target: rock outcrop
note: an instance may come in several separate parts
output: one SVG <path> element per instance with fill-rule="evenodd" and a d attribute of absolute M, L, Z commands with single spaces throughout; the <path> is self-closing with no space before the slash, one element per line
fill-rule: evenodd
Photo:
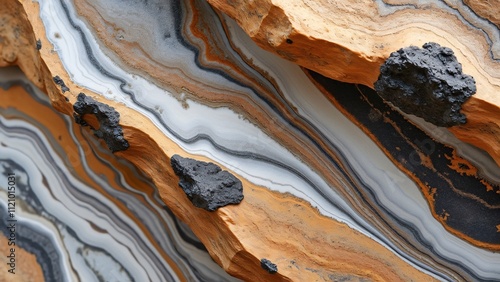
<path fill-rule="evenodd" d="M 380 68 L 391 53 L 409 46 L 421 46 L 428 42 L 435 42 L 454 51 L 466 74 L 473 76 L 476 81 L 477 93 L 462 108 L 461 113 L 467 117 L 468 123 L 452 127 L 450 131 L 461 140 L 472 144 L 488 152 L 500 166 L 500 105 L 500 79 L 498 75 L 500 71 L 498 40 L 498 8 L 486 1 L 467 1 L 463 3 L 450 4 L 437 1 L 433 4 L 420 4 L 413 1 L 360 1 L 347 3 L 343 1 L 286 0 L 272 1 L 266 0 L 242 1 L 208 0 L 214 7 L 230 16 L 242 27 L 259 46 L 297 64 L 339 81 L 362 84 L 373 88 L 380 72 Z"/>
<path fill-rule="evenodd" d="M 116 0 L 52 1 L 5 0 L 0 9 L 0 66 L 18 66 L 34 86 L 48 95 L 40 99 L 36 91 L 17 87 L 20 75 L 3 74 L 0 104 L 0 169 L 18 174 L 20 210 L 18 215 L 32 231 L 18 249 L 47 259 L 39 267 L 47 280 L 107 279 L 115 274 L 121 280 L 231 280 L 213 262 L 234 277 L 249 281 L 297 281 L 368 280 L 382 281 L 491 280 L 500 274 L 494 261 L 499 259 L 500 241 L 494 219 L 498 217 L 498 166 L 460 141 L 449 147 L 450 135 L 428 136 L 362 88 L 329 80 L 261 50 L 225 15 L 213 10 L 206 1 L 162 1 L 131 2 L 126 5 Z M 450 128 L 456 134 L 495 155 L 498 124 L 491 91 L 497 88 L 497 79 L 490 74 L 497 66 L 479 50 L 470 50 L 463 40 L 441 37 L 431 31 L 423 31 L 412 22 L 435 16 L 430 8 L 415 13 L 377 2 L 333 3 L 331 7 L 316 1 L 208 1 L 235 19 L 262 46 L 293 62 L 325 74 L 334 79 L 373 86 L 388 55 L 399 48 L 431 41 L 453 49 L 465 72 L 475 78 L 478 92 L 462 105 L 468 123 Z M 193 192 L 207 177 L 217 181 L 207 189 Z M 482 42 L 482 35 L 465 33 L 470 42 Z M 460 27 L 462 22 L 445 13 L 443 18 Z M 6 192 L 0 184 L 0 206 L 5 206 Z M 77 122 L 93 127 L 75 127 L 70 118 L 76 112 Z M 217 198 L 210 195 L 219 188 L 230 193 Z M 209 176 L 193 172 L 200 167 L 208 168 Z M 453 34 L 454 29 L 438 22 L 438 27 Z M 94 138 L 92 129 L 110 133 Z M 102 271 L 101 265 L 108 265 L 115 271 Z M 37 241 L 45 243 L 33 251 Z M 194 236 L 177 219 L 188 225 Z M 28 277 L 40 277 L 24 270 Z M 384 31 L 390 30 L 392 42 Z"/>

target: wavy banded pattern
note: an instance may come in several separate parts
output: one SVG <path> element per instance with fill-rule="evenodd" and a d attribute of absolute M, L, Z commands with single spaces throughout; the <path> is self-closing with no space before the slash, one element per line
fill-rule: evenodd
<path fill-rule="evenodd" d="M 230 18 L 216 12 L 204 1 L 76 1 L 62 1 L 40 1 L 40 13 L 48 41 L 43 41 L 42 53 L 53 45 L 68 74 L 59 74 L 86 91 L 97 93 L 149 118 L 163 134 L 187 152 L 217 161 L 252 183 L 305 200 L 333 221 L 346 223 L 350 229 L 377 243 L 410 266 L 400 271 L 409 273 L 413 270 L 430 275 L 439 280 L 498 280 L 498 254 L 487 249 L 497 249 L 499 240 L 493 229 L 496 212 L 496 198 L 490 196 L 488 189 L 498 192 L 498 166 L 482 158 L 474 163 L 481 164 L 476 173 L 475 165 L 458 158 L 450 147 L 442 146 L 434 152 L 446 154 L 449 158 L 426 156 L 425 147 L 415 146 L 413 136 L 425 136 L 398 116 L 391 129 L 377 132 L 363 125 L 364 132 L 346 118 L 335 106 L 329 96 L 324 94 L 300 68 L 258 48 Z M 482 225 L 473 229 L 458 219 L 464 212 L 453 210 L 449 219 L 440 209 L 451 212 L 454 202 L 449 202 L 431 191 L 424 189 L 424 196 L 412 180 L 417 179 L 430 187 L 441 186 L 446 177 L 436 177 L 436 173 L 454 173 L 447 183 L 453 189 L 455 181 L 468 181 L 480 189 L 476 191 L 491 208 Z M 404 167 L 414 178 L 409 178 L 385 155 L 399 148 L 404 156 L 416 153 L 425 166 Z M 477 241 L 475 246 L 450 233 L 442 224 L 460 232 Z M 429 199 L 445 200 L 435 204 L 434 213 L 443 216 L 441 222 L 435 220 L 427 204 Z M 380 122 L 382 105 L 373 106 L 373 101 L 368 108 L 373 109 L 371 120 Z M 290 258 L 280 258 L 280 264 L 291 268 L 301 264 Z M 388 133 L 401 133 L 396 146 L 384 139 Z M 347 97 L 360 93 L 353 85 L 339 91 Z M 456 152 L 468 151 L 466 144 L 456 143 Z M 72 101 L 76 94 L 72 87 L 67 97 Z M 454 161 L 455 169 L 450 169 L 446 161 Z M 325 274 L 323 278 L 335 278 L 334 274 Z M 374 143 L 366 133 L 379 140 Z M 251 243 L 254 234 L 246 238 Z M 334 237 L 336 241 L 342 241 L 342 237 Z M 483 228 L 489 232 L 479 232 Z"/>
<path fill-rule="evenodd" d="M 204 247 L 186 226 L 176 218 L 160 199 L 154 185 L 127 162 L 115 157 L 93 138 L 89 131 L 76 127 L 70 118 L 53 110 L 46 95 L 29 84 L 17 69 L 1 69 L 0 110 L 0 172 L 0 212 L 1 218 L 6 218 L 7 207 L 6 172 L 14 172 L 17 178 L 16 199 L 16 215 L 18 219 L 17 247 L 35 255 L 42 270 L 45 281 L 182 281 L 235 281 L 211 260 Z M 2 234 L 7 237 L 6 221 L 2 221 Z M 18 266 L 26 263 L 18 260 Z M 9 274 L 1 273 L 10 280 Z"/>

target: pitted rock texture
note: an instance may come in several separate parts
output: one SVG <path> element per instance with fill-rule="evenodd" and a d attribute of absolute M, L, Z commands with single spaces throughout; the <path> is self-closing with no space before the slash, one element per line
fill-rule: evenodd
<path fill-rule="evenodd" d="M 375 85 L 375 89 L 380 96 L 405 112 L 418 116 L 436 125 L 449 127 L 466 123 L 466 116 L 460 112 L 462 104 L 476 92 L 475 79 L 471 76 L 463 73 L 461 65 L 450 48 L 442 47 L 436 43 L 425 43 L 422 49 L 415 46 L 404 48 L 392 53 L 381 67 L 381 73 Z"/>
<path fill-rule="evenodd" d="M 243 198 L 243 189 L 241 181 L 227 171 L 222 171 L 220 167 L 212 163 L 204 162 L 182 157 L 178 155 L 174 155 L 171 159 L 171 165 L 176 175 L 180 176 L 179 185 L 184 191 L 192 203 L 197 207 L 210 211 L 214 211 L 221 207 L 231 204 L 237 204 L 241 202 Z"/>
<path fill-rule="evenodd" d="M 129 145 L 128 141 L 124 138 L 122 129 L 119 124 L 120 114 L 112 107 L 100 102 L 96 101 L 92 98 L 82 93 L 80 93 L 77 98 L 77 102 L 72 106 L 75 112 L 74 116 L 76 123 L 85 126 L 89 125 L 83 118 L 84 115 L 89 114 L 94 115 L 99 122 L 99 129 L 91 128 L 94 130 L 94 134 L 99 138 L 105 141 L 109 149 L 113 152 L 122 151 L 128 149 Z"/>
<path fill-rule="evenodd" d="M 265 270 L 271 274 L 274 274 L 278 272 L 277 265 L 268 260 L 264 258 L 262 259 L 261 260 L 261 267 Z"/>

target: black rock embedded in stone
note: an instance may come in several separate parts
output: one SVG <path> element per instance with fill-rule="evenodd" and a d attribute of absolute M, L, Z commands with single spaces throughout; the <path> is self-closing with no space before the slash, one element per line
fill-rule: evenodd
<path fill-rule="evenodd" d="M 104 140 L 111 151 L 114 152 L 125 150 L 129 148 L 129 145 L 123 136 L 123 132 L 121 127 L 119 124 L 120 115 L 114 108 L 102 103 L 96 101 L 92 98 L 82 93 L 80 93 L 77 98 L 76 102 L 73 106 L 75 112 L 74 114 L 75 122 L 83 126 L 89 125 L 84 121 L 83 116 L 86 114 L 91 114 L 95 116 L 99 122 L 99 128 L 97 129 L 91 128 L 94 130 L 94 134 L 99 138 Z"/>
<path fill-rule="evenodd" d="M 264 270 L 265 270 L 271 274 L 274 274 L 278 272 L 277 265 L 268 260 L 264 258 L 260 260 L 261 266 Z"/>
<path fill-rule="evenodd" d="M 176 175 L 180 176 L 179 185 L 184 191 L 192 203 L 197 207 L 210 211 L 214 211 L 219 208 L 231 204 L 237 204 L 241 202 L 243 198 L 243 189 L 241 181 L 227 171 L 222 171 L 220 167 L 212 163 L 203 162 L 188 158 L 184 158 L 178 155 L 174 155 L 171 159 L 171 165 Z"/>
<path fill-rule="evenodd" d="M 58 76 L 54 76 L 56 77 L 53 77 L 54 82 L 60 86 L 63 93 L 70 90 L 65 84 L 63 80 Z"/>
<path fill-rule="evenodd" d="M 442 47 L 436 43 L 425 43 L 422 49 L 414 46 L 407 47 L 392 53 L 381 67 L 381 73 L 375 85 L 375 89 L 380 96 L 393 104 L 404 112 L 418 116 L 436 125 L 449 127 L 466 123 L 466 116 L 460 113 L 461 105 L 476 92 L 475 80 L 472 76 L 463 74 L 461 65 L 450 48 Z"/>
<path fill-rule="evenodd" d="M 40 39 L 39 38 L 36 42 L 36 46 L 37 50 L 40 50 L 42 48 L 42 44 Z"/>

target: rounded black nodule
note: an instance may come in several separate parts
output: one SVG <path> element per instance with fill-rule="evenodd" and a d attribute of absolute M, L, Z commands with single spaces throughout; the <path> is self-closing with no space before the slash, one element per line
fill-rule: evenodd
<path fill-rule="evenodd" d="M 466 123 L 466 116 L 460 112 L 462 104 L 476 92 L 475 79 L 471 76 L 463 73 L 461 65 L 450 48 L 442 47 L 436 43 L 425 43 L 422 48 L 412 46 L 393 52 L 382 66 L 379 78 L 375 83 L 375 89 L 381 97 L 406 113 L 415 115 L 438 126 L 448 127 Z"/>

